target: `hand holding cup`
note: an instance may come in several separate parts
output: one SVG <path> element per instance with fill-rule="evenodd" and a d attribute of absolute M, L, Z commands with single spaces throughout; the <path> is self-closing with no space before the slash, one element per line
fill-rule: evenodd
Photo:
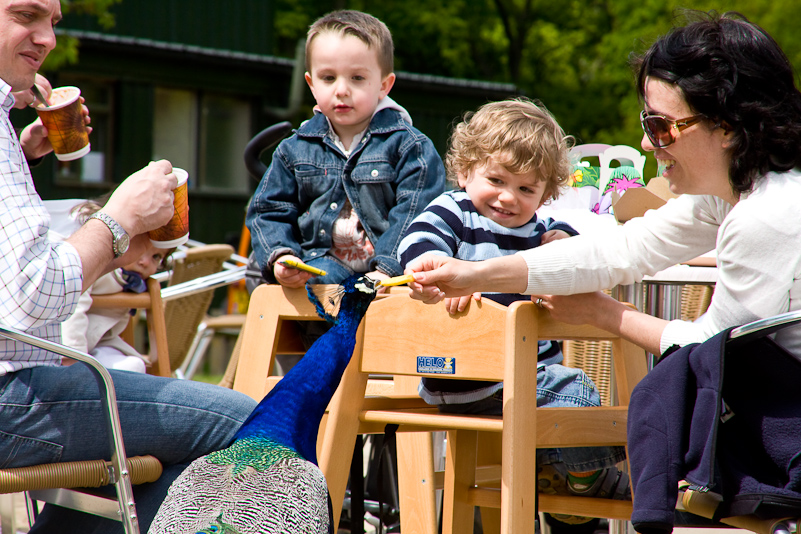
<path fill-rule="evenodd" d="M 189 237 L 188 204 L 188 172 L 183 169 L 177 168 L 173 168 L 173 172 L 177 178 L 177 185 L 173 192 L 174 194 L 174 213 L 171 219 L 167 224 L 148 233 L 152 244 L 159 248 L 173 248 L 186 243 Z"/>
<path fill-rule="evenodd" d="M 59 161 L 71 161 L 80 158 L 90 152 L 89 132 L 84 118 L 83 107 L 80 95 L 80 90 L 76 87 L 67 86 L 54 89 L 51 93 L 47 103 L 41 102 L 37 99 L 33 104 L 47 132 L 47 136 Z"/>

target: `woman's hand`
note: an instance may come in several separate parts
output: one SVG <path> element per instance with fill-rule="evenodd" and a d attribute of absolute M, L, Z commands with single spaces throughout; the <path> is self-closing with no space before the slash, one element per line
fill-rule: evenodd
<path fill-rule="evenodd" d="M 629 305 L 622 303 L 600 291 L 598 292 L 562 296 L 548 295 L 532 295 L 532 301 L 550 312 L 554 319 L 569 324 L 589 324 L 625 338 L 653 354 L 661 354 L 660 341 L 668 321 L 639 312 Z"/>
<path fill-rule="evenodd" d="M 430 304 L 440 302 L 446 297 L 466 296 L 472 293 L 471 286 L 476 282 L 474 270 L 478 262 L 468 262 L 449 257 L 430 254 L 425 254 L 408 265 L 405 274 L 414 274 L 415 281 L 408 285 L 411 290 L 410 295 L 413 299 L 420 300 Z"/>
<path fill-rule="evenodd" d="M 482 261 L 465 261 L 433 254 L 425 254 L 406 266 L 405 274 L 414 274 L 414 282 L 409 284 L 412 298 L 428 303 L 436 303 L 447 297 L 457 297 L 466 296 L 479 292 L 524 293 L 527 286 L 528 266 L 522 256 L 516 254 Z"/>

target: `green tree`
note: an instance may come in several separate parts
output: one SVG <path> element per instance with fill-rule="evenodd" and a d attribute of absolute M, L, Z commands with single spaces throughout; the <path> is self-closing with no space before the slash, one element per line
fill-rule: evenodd
<path fill-rule="evenodd" d="M 81 13 L 95 16 L 104 28 L 111 28 L 114 24 L 114 18 L 109 8 L 123 0 L 61 0 L 62 13 Z M 48 71 L 56 70 L 64 64 L 75 64 L 78 60 L 80 43 L 78 39 L 64 35 L 59 35 L 56 48 L 49 54 L 43 66 L 43 70 Z"/>
<path fill-rule="evenodd" d="M 801 5 L 794 0 L 566 0 L 559 2 L 547 0 L 325 0 L 278 0 L 276 27 L 281 55 L 292 56 L 297 38 L 302 38 L 311 22 L 330 10 L 343 8 L 363 10 L 374 15 L 386 23 L 392 32 L 395 43 L 396 70 L 463 78 L 515 83 L 523 94 L 541 100 L 556 116 L 565 129 L 580 142 L 600 142 L 639 146 L 642 135 L 637 114 L 640 108 L 629 63 L 631 54 L 642 53 L 653 40 L 681 21 L 682 9 L 739 11 L 773 35 L 794 65 L 801 67 Z M 649 169 L 656 166 L 649 157 Z"/>

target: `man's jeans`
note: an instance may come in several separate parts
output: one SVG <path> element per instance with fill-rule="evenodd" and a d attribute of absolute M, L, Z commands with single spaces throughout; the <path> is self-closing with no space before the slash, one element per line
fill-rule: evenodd
<path fill-rule="evenodd" d="M 155 483 L 133 486 L 141 531 L 146 532 L 171 483 L 192 460 L 229 445 L 233 436 L 257 404 L 247 396 L 218 386 L 185 380 L 178 380 L 112 370 L 127 456 L 153 454 L 165 465 L 163 475 Z M 109 441 L 95 377 L 80 363 L 65 367 L 38 367 L 0 376 L 0 467 L 7 468 L 54 462 L 62 462 L 110 457 Z M 122 524 L 86 514 L 47 505 L 30 533 L 101 533 L 123 532 Z"/>

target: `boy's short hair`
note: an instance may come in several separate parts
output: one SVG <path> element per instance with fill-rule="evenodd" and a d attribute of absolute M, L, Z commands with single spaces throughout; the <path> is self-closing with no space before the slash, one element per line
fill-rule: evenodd
<path fill-rule="evenodd" d="M 369 49 L 375 50 L 383 77 L 394 71 L 394 47 L 391 33 L 385 24 L 373 16 L 362 12 L 351 10 L 336 10 L 325 15 L 313 23 L 308 30 L 305 48 L 305 59 L 307 71 L 311 71 L 311 42 L 320 34 L 328 32 L 339 34 L 355 36 L 367 45 Z"/>
<path fill-rule="evenodd" d="M 522 97 L 493 102 L 484 105 L 475 112 L 468 112 L 461 123 L 456 126 L 451 136 L 449 149 L 444 161 L 449 180 L 456 182 L 458 172 L 466 177 L 471 170 L 488 162 L 489 158 L 514 174 L 522 174 L 535 170 L 546 183 L 543 199 L 558 198 L 560 187 L 566 184 L 571 171 L 568 153 L 573 141 L 572 137 L 566 135 L 553 116 L 541 103 Z"/>

